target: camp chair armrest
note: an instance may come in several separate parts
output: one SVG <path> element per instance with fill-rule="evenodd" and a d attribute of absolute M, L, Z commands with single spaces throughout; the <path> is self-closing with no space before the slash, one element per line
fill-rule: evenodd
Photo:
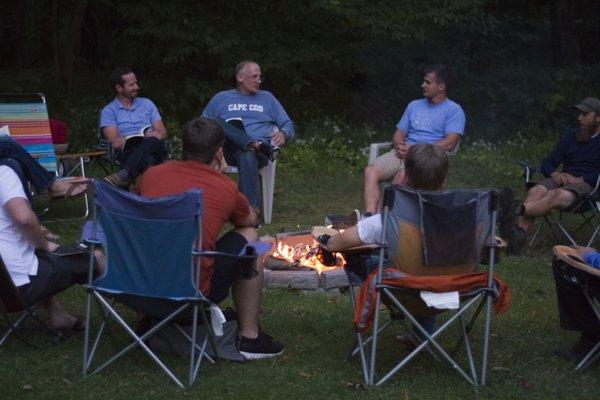
<path fill-rule="evenodd" d="M 596 183 L 593 189 L 590 193 L 589 195 L 592 197 L 594 197 L 600 199 L 599 193 L 600 179 L 600 174 L 597 178 Z"/>
<path fill-rule="evenodd" d="M 83 238 L 83 243 L 87 245 L 103 246 L 102 245 L 102 241 L 97 239 L 85 238 L 84 240 Z"/>
<path fill-rule="evenodd" d="M 365 254 L 380 250 L 380 249 L 389 247 L 386 245 L 370 244 L 368 245 L 364 245 L 333 251 L 343 254 Z M 321 246 L 326 250 L 330 251 L 325 246 Z"/>
<path fill-rule="evenodd" d="M 212 257 L 212 258 L 219 257 L 223 257 L 236 259 L 243 260 L 254 260 L 259 256 L 255 255 L 240 255 L 221 252 L 213 251 L 203 251 L 193 250 L 191 254 L 195 256 Z"/>
<path fill-rule="evenodd" d="M 536 172 L 538 172 L 537 168 L 530 167 L 526 162 L 520 160 L 516 160 L 516 163 L 521 167 L 522 171 L 522 177 L 523 177 L 526 184 L 532 181 L 531 180 L 531 179 Z"/>

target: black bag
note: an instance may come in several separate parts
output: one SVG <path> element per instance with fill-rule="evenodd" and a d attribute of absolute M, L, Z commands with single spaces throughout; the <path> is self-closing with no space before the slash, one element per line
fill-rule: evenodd
<path fill-rule="evenodd" d="M 190 341 L 173 325 L 168 325 L 152 336 L 148 340 L 149 347 L 155 351 L 180 356 L 189 356 L 190 352 Z M 234 320 L 225 322 L 222 326 L 223 328 L 223 336 L 216 336 L 216 345 L 220 358 L 237 362 L 246 362 L 245 357 L 238 351 L 236 343 L 237 333 L 237 321 Z M 198 325 L 197 330 L 197 342 L 201 343 L 207 335 L 207 327 L 203 325 Z M 213 349 L 209 342 L 206 347 L 206 352 L 210 357 L 215 358 Z M 182 328 L 191 338 L 192 326 L 182 326 Z"/>

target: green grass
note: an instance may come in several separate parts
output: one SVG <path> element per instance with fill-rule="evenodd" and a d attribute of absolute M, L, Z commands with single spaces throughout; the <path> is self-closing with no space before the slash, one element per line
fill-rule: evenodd
<path fill-rule="evenodd" d="M 344 361 L 352 339 L 349 297 L 344 295 L 329 297 L 323 294 L 306 294 L 298 291 L 268 290 L 264 292 L 261 325 L 286 345 L 286 352 L 280 358 L 243 364 L 223 362 L 216 366 L 204 366 L 196 385 L 188 390 L 179 390 L 142 352 L 137 351 L 108 370 L 83 382 L 81 377 L 82 335 L 76 335 L 55 346 L 41 331 L 29 329 L 26 336 L 40 345 L 38 349 L 27 348 L 15 339 L 9 340 L 0 350 L 0 387 L 2 399 L 85 398 L 200 398 L 211 399 L 240 398 L 259 399 L 310 398 L 318 399 L 433 398 L 457 399 L 472 398 L 558 398 L 591 399 L 600 397 L 600 388 L 597 384 L 598 366 L 581 373 L 574 373 L 574 365 L 552 356 L 552 348 L 559 344 L 570 344 L 577 339 L 577 334 L 559 329 L 554 286 L 551 274 L 551 243 L 544 243 L 529 255 L 503 259 L 496 271 L 510 287 L 513 301 L 508 313 L 493 318 L 488 383 L 486 387 L 472 387 L 444 364 L 427 355 L 419 356 L 389 382 L 379 388 L 355 389 L 347 383 L 361 383 L 359 361 Z M 365 161 L 364 157 L 353 158 L 360 143 L 333 154 L 334 145 L 294 144 L 283 153 L 277 173 L 273 224 L 261 227 L 261 235 L 306 228 L 321 223 L 326 212 L 345 212 L 361 204 L 361 167 Z M 520 187 L 519 172 L 511 159 L 522 158 L 532 161 L 548 150 L 549 143 L 534 144 L 527 142 L 490 146 L 484 143 L 464 143 L 459 154 L 452 161 L 449 186 Z M 59 296 L 69 310 L 79 315 L 84 315 L 84 293 L 80 287 L 74 287 Z M 68 243 L 77 236 L 80 223 L 48 224 Z M 405 349 L 384 340 L 382 359 L 389 364 Z M 185 359 L 166 358 L 181 373 L 185 368 Z M 126 342 L 127 336 L 118 332 L 119 341 Z"/>

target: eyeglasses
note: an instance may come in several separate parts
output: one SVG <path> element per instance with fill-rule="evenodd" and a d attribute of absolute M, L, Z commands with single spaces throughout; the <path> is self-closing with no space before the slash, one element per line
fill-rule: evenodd
<path fill-rule="evenodd" d="M 262 81 L 263 79 L 261 74 L 258 74 L 250 75 L 243 73 L 239 73 L 245 77 L 249 78 L 249 79 L 257 81 L 258 80 Z"/>

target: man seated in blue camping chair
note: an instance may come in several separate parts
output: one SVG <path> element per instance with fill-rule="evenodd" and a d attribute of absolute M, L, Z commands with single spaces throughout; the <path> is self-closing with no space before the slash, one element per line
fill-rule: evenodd
<path fill-rule="evenodd" d="M 140 195 L 153 198 L 177 194 L 195 188 L 203 190 L 203 206 L 205 211 L 202 226 L 203 239 L 202 248 L 237 255 L 247 243 L 259 240 L 255 227 L 258 217 L 250 206 L 246 197 L 239 192 L 235 183 L 222 173 L 225 167 L 223 148 L 225 137 L 221 126 L 214 120 L 202 117 L 194 119 L 187 123 L 183 131 L 183 151 L 186 161 L 171 161 L 161 165 L 149 168 L 144 174 L 140 182 Z M 228 297 L 230 288 L 237 311 L 239 328 L 239 351 L 248 359 L 255 359 L 272 357 L 282 354 L 284 348 L 282 344 L 260 329 L 258 321 L 263 283 L 263 270 L 262 261 L 257 261 L 257 267 L 253 274 L 244 273 L 248 270 L 236 260 L 232 259 L 217 258 L 213 261 L 203 256 L 201 266 L 200 291 L 212 302 L 218 304 Z M 229 221 L 235 228 L 217 239 L 222 228 Z"/>
<path fill-rule="evenodd" d="M 540 170 L 545 178 L 528 190 L 526 198 L 524 202 L 513 201 L 514 193 L 509 190 L 504 190 L 500 195 L 500 234 L 508 243 L 508 253 L 514 255 L 518 254 L 527 242 L 527 233 L 532 227 L 536 217 L 544 216 L 557 209 L 567 211 L 595 189 L 600 171 L 600 100 L 596 98 L 587 98 L 575 106 L 579 113 L 578 119 L 579 129 L 570 130 L 562 137 L 551 153 L 542 163 Z M 562 163 L 562 170 L 557 169 Z"/>

